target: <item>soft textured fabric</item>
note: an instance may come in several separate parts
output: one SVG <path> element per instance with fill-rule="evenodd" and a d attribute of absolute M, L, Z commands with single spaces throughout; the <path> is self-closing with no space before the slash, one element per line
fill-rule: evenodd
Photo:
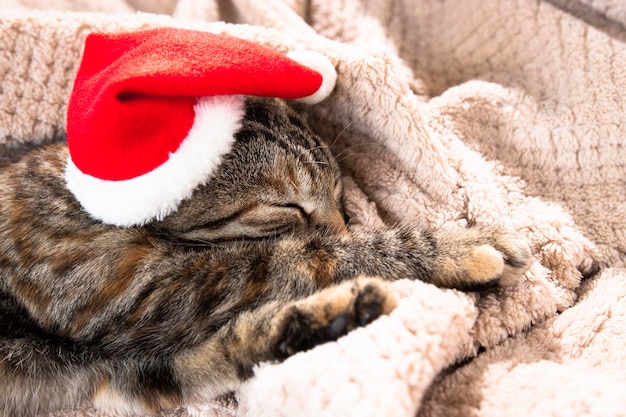
<path fill-rule="evenodd" d="M 267 45 L 282 53 L 305 48 L 327 55 L 338 70 L 337 84 L 332 97 L 310 109 L 311 125 L 332 143 L 345 173 L 347 207 L 355 227 L 379 228 L 385 224 L 424 223 L 434 227 L 462 227 L 475 224 L 498 224 L 518 231 L 530 241 L 534 260 L 528 273 L 517 286 L 480 294 L 438 289 L 420 282 L 400 281 L 394 284 L 401 299 L 396 311 L 336 341 L 297 355 L 280 364 L 260 364 L 254 377 L 233 395 L 164 414 L 180 416 L 372 416 L 620 416 L 626 411 L 626 352 L 623 348 L 626 328 L 626 174 L 626 125 L 626 46 L 624 6 L 619 0 L 588 1 L 482 0 L 246 0 L 112 1 L 94 6 L 84 1 L 5 0 L 0 15 L 0 75 L 0 139 L 13 144 L 40 141 L 63 133 L 67 101 L 86 33 L 97 30 L 116 31 L 162 26 L 174 26 L 229 33 Z M 69 411 L 54 416 L 102 416 L 88 407 Z"/>

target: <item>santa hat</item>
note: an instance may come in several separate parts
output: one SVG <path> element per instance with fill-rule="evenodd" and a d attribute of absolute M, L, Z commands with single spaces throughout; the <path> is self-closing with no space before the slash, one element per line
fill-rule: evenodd
<path fill-rule="evenodd" d="M 311 52 L 299 52 L 284 56 L 273 50 L 251 42 L 225 35 L 170 28 L 119 34 L 91 34 L 87 37 L 82 61 L 76 77 L 67 112 L 67 139 L 70 155 L 66 170 L 67 187 L 91 216 L 106 223 L 121 226 L 141 225 L 153 219 L 160 219 L 176 210 L 181 201 L 189 197 L 197 186 L 208 181 L 226 153 L 230 151 L 243 115 L 243 95 L 296 99 L 312 104 L 319 102 L 331 93 L 336 79 L 334 66 L 322 55 Z"/>

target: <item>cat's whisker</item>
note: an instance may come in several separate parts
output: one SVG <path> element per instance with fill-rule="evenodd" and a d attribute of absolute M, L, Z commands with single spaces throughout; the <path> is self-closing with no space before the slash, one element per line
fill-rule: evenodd
<path fill-rule="evenodd" d="M 368 156 L 372 158 L 373 154 L 369 152 L 350 152 L 346 148 L 345 152 L 343 152 L 337 156 L 336 157 L 337 163 L 341 164 L 350 159 L 350 158 L 354 158 L 360 156 Z"/>
<path fill-rule="evenodd" d="M 308 164 L 325 165 L 329 165 L 329 162 L 323 161 L 306 161 L 304 162 Z"/>
<path fill-rule="evenodd" d="M 192 240 L 188 241 L 179 241 L 173 240 L 172 243 L 178 246 L 193 247 L 209 247 L 216 246 L 218 243 L 211 241 L 196 238 Z"/>
<path fill-rule="evenodd" d="M 301 191 L 297 185 L 292 178 L 288 176 L 287 178 L 290 183 L 294 188 L 297 193 L 302 197 L 303 195 Z"/>
<path fill-rule="evenodd" d="M 330 149 L 330 146 L 328 145 L 323 144 L 321 145 L 320 145 L 308 148 L 309 151 L 320 149 Z"/>
<path fill-rule="evenodd" d="M 337 141 L 347 129 L 349 129 L 355 121 L 351 121 L 343 127 L 341 131 L 338 133 L 331 143 L 330 146 L 331 147 L 335 146 L 335 145 Z"/>
<path fill-rule="evenodd" d="M 191 247 L 206 247 L 211 246 L 210 244 L 206 243 L 201 243 L 179 242 L 175 242 L 174 244 L 178 246 Z"/>
<path fill-rule="evenodd" d="M 375 145 L 378 144 L 374 141 L 372 140 L 365 143 L 359 143 L 353 144 L 344 148 L 336 154 L 334 154 L 335 159 L 337 159 L 337 160 L 342 157 L 345 153 L 349 152 L 354 149 L 360 147 Z"/>

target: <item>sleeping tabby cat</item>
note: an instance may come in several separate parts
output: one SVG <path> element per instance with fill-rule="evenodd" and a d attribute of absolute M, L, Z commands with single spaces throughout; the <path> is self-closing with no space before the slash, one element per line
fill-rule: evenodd
<path fill-rule="evenodd" d="M 122 228 L 101 224 L 88 216 L 64 186 L 64 172 L 68 151 L 62 142 L 35 149 L 2 169 L 0 180 L 0 408 L 3 416 L 25 416 L 91 401 L 104 408 L 133 412 L 166 408 L 190 402 L 205 400 L 234 389 L 242 381 L 253 375 L 253 366 L 262 361 L 276 361 L 338 337 L 393 310 L 396 301 L 386 282 L 402 278 L 418 279 L 444 287 L 472 289 L 513 282 L 527 270 L 531 254 L 526 243 L 514 236 L 491 229 L 472 228 L 454 231 L 431 231 L 418 228 L 391 229 L 381 232 L 348 230 L 344 220 L 340 171 L 328 148 L 308 129 L 302 119 L 281 100 L 247 98 L 245 118 L 234 147 L 210 182 L 199 187 L 172 215 L 140 227 Z"/>

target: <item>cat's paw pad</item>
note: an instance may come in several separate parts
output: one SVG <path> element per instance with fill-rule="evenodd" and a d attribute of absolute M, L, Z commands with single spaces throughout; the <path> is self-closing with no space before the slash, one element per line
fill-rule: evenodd
<path fill-rule="evenodd" d="M 284 359 L 298 352 L 307 350 L 319 344 L 335 340 L 344 335 L 355 328 L 369 324 L 381 315 L 387 314 L 394 309 L 397 303 L 396 297 L 385 281 L 375 278 L 359 278 L 325 289 L 302 300 L 297 301 L 283 309 L 276 319 L 277 339 L 274 350 L 276 359 Z"/>

